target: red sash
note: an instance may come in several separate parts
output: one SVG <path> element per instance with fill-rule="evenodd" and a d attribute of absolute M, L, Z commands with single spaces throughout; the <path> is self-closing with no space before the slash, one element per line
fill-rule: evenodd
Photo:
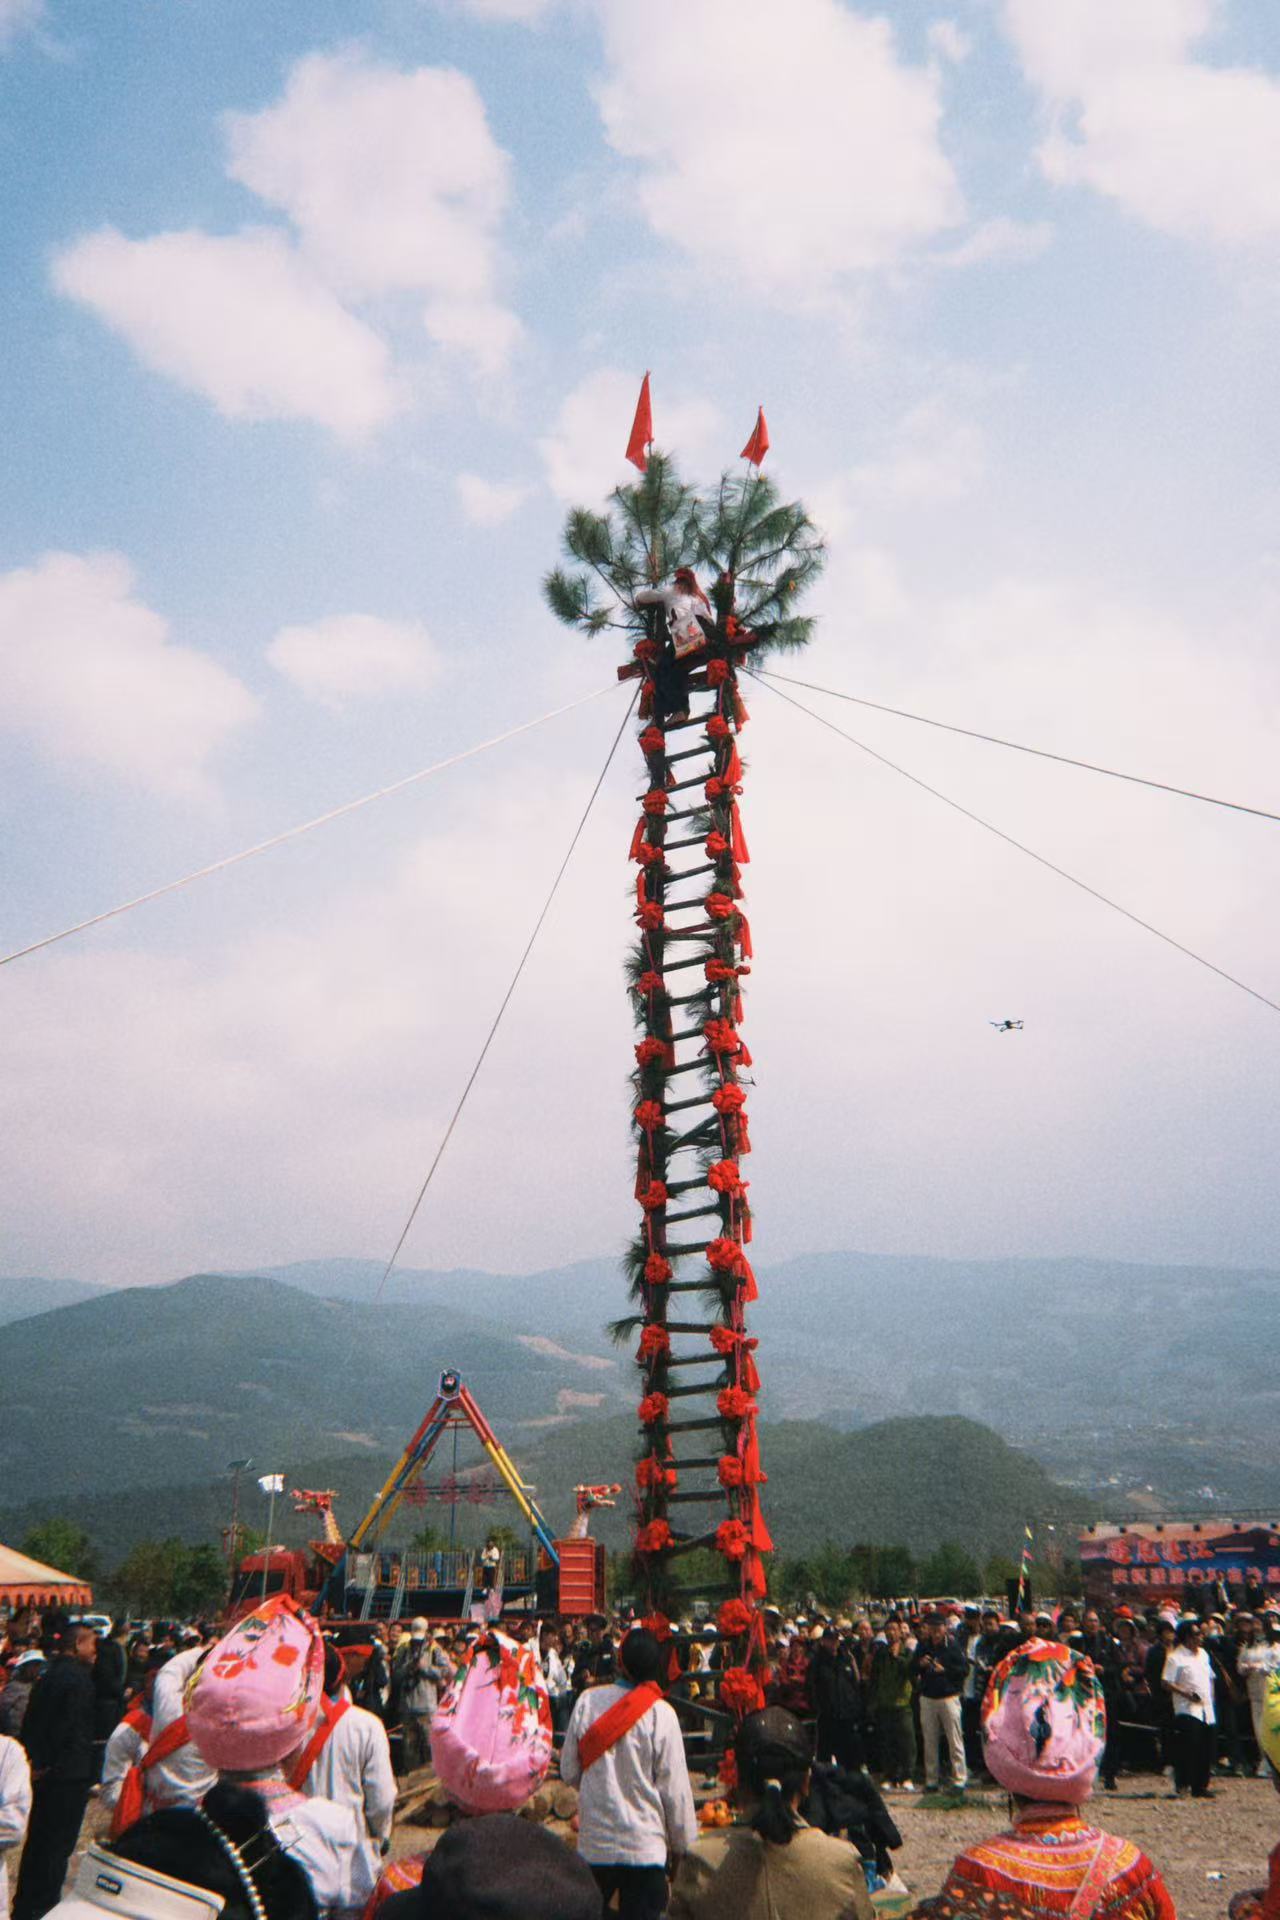
<path fill-rule="evenodd" d="M 578 1748 L 581 1768 L 584 1773 L 606 1753 L 664 1697 L 663 1690 L 655 1683 L 643 1683 L 634 1687 L 597 1718 L 579 1739 Z"/>
<path fill-rule="evenodd" d="M 180 1715 L 151 1744 L 136 1763 L 126 1771 L 111 1822 L 110 1837 L 116 1839 L 142 1817 L 145 1810 L 145 1795 L 144 1772 L 171 1756 L 188 1743 L 189 1733 L 185 1715 Z M 143 1730 L 143 1719 L 134 1720 L 132 1711 L 126 1719 Z M 148 1714 L 145 1718 L 145 1737 L 150 1734 L 151 1719 Z"/>
<path fill-rule="evenodd" d="M 314 1766 L 338 1723 L 349 1709 L 350 1701 L 333 1701 L 323 1695 L 320 1720 L 310 1740 L 287 1777 L 289 1785 L 296 1791 L 301 1791 Z"/>

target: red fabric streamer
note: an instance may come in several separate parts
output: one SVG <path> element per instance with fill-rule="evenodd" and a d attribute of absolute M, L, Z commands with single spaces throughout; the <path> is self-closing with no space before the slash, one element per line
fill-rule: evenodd
<path fill-rule="evenodd" d="M 667 811 L 668 803 L 668 794 L 664 789 L 656 788 L 647 792 L 642 803 L 645 813 L 651 817 L 661 816 Z"/>
<path fill-rule="evenodd" d="M 665 917 L 663 909 L 659 902 L 645 900 L 638 908 L 635 917 L 639 925 L 646 931 L 658 931 L 665 925 Z M 643 884 L 643 875 L 637 877 L 641 885 Z"/>
<path fill-rule="evenodd" d="M 647 450 L 654 440 L 649 372 L 646 371 L 641 387 L 631 430 L 624 457 L 642 473 L 647 470 Z"/>
<path fill-rule="evenodd" d="M 653 1178 L 638 1197 L 642 1209 L 647 1212 L 659 1211 L 667 1205 L 668 1191 L 664 1182 Z"/>
<path fill-rule="evenodd" d="M 661 1254 L 649 1254 L 645 1264 L 644 1275 L 646 1283 L 653 1287 L 669 1284 L 673 1274 L 671 1263 Z"/>
<path fill-rule="evenodd" d="M 717 1550 L 725 1557 L 734 1561 L 740 1561 L 746 1556 L 750 1543 L 749 1535 L 745 1526 L 737 1519 L 723 1521 L 717 1528 L 714 1543 Z"/>
<path fill-rule="evenodd" d="M 731 749 L 728 761 L 723 771 L 723 777 L 728 787 L 736 787 L 741 783 L 743 776 L 743 767 L 735 740 Z"/>
<path fill-rule="evenodd" d="M 749 921 L 744 914 L 739 913 L 734 931 L 734 938 L 745 960 L 753 958 L 753 949 Z"/>
<path fill-rule="evenodd" d="M 635 990 L 646 995 L 665 991 L 665 983 L 662 975 L 655 970 L 647 970 L 639 976 L 635 984 Z"/>
<path fill-rule="evenodd" d="M 764 1707 L 764 1694 L 756 1677 L 746 1667 L 732 1667 L 724 1670 L 720 1678 L 719 1699 L 723 1707 L 741 1717 Z"/>
<path fill-rule="evenodd" d="M 646 728 L 638 737 L 638 745 L 646 756 L 661 753 L 665 747 L 665 732 L 655 724 Z"/>
<path fill-rule="evenodd" d="M 740 864 L 750 863 L 750 856 L 741 823 L 740 810 L 735 800 L 731 808 L 731 841 L 734 860 Z"/>
<path fill-rule="evenodd" d="M 636 861 L 642 858 L 641 848 L 646 844 L 645 837 L 647 830 L 647 820 L 643 816 L 638 822 L 634 831 L 629 853 L 629 860 Z"/>
<path fill-rule="evenodd" d="M 645 1132 L 655 1131 L 664 1124 L 664 1109 L 659 1102 L 652 1100 L 645 1100 L 636 1108 L 634 1117 L 637 1125 Z"/>
<path fill-rule="evenodd" d="M 729 1420 L 744 1419 L 756 1413 L 757 1405 L 753 1398 L 741 1387 L 726 1387 L 717 1395 L 717 1409 L 722 1419 Z"/>
<path fill-rule="evenodd" d="M 667 1521 L 660 1518 L 651 1521 L 636 1532 L 634 1544 L 636 1551 L 643 1555 L 657 1554 L 667 1550 L 673 1543 L 674 1537 Z"/>
<path fill-rule="evenodd" d="M 669 1406 L 667 1396 L 659 1392 L 653 1392 L 644 1396 L 639 1403 L 637 1410 L 639 1419 L 643 1425 L 650 1426 L 657 1424 L 666 1418 Z"/>

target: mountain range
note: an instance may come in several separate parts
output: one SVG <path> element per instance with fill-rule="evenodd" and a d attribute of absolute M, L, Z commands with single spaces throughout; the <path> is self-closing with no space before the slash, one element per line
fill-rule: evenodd
<path fill-rule="evenodd" d="M 311 1261 L 256 1274 L 203 1274 L 166 1286 L 107 1290 L 82 1281 L 0 1280 L 0 1467 L 6 1499 L 0 1534 L 13 1539 L 22 1513 L 91 1510 L 113 1536 L 190 1529 L 164 1516 L 225 1511 L 225 1465 L 237 1457 L 289 1471 L 296 1483 L 341 1486 L 350 1522 L 422 1416 L 443 1366 L 460 1369 L 524 1470 L 555 1492 L 582 1478 L 624 1478 L 634 1432 L 635 1366 L 605 1331 L 624 1303 L 617 1263 L 597 1259 L 534 1275 L 396 1272 L 379 1299 L 380 1264 L 355 1260 Z M 1081 1495 L 1111 1510 L 1263 1507 L 1279 1503 L 1271 1358 L 1280 1329 L 1280 1274 L 1078 1261 L 973 1262 L 825 1253 L 758 1269 L 762 1406 L 789 1525 L 807 1540 L 814 1526 L 887 1529 L 883 1537 L 929 1546 L 947 1519 L 920 1494 L 903 1507 L 901 1474 L 885 1476 L 882 1448 L 914 1446 L 921 1417 L 982 1423 Z M 980 1495 L 964 1526 L 977 1538 L 997 1456 L 966 1456 L 968 1480 L 948 1472 L 945 1446 L 922 1473 L 948 1490 L 957 1521 L 972 1483 Z M 998 1535 L 1018 1507 L 1067 1513 L 1072 1495 L 1047 1483 L 999 1503 Z M 881 1460 L 875 1487 L 858 1477 L 865 1460 Z"/>

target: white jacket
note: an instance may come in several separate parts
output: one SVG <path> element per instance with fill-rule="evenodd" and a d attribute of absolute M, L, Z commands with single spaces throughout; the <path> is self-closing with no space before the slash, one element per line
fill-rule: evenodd
<path fill-rule="evenodd" d="M 390 1836 L 396 1789 L 387 1732 L 377 1716 L 350 1703 L 345 1687 L 341 1695 L 347 1702 L 347 1710 L 333 1728 L 300 1790 L 308 1798 L 317 1797 L 354 1808 L 370 1838 L 378 1845 Z"/>
<path fill-rule="evenodd" d="M 690 594 L 674 586 L 661 588 L 639 589 L 634 596 L 636 606 L 659 605 L 664 606 L 668 631 L 677 658 L 683 658 L 706 645 L 706 636 L 698 617 L 712 621 L 714 617 L 708 602 L 701 594 Z"/>
<path fill-rule="evenodd" d="M 0 1734 L 0 1920 L 7 1920 L 10 1911 L 8 1870 L 3 1855 L 9 1850 L 19 1848 L 25 1838 L 32 1805 L 32 1785 L 27 1755 L 18 1740 Z"/>
<path fill-rule="evenodd" d="M 577 1745 L 588 1727 L 631 1689 L 620 1684 L 606 1684 L 583 1691 L 573 1708 L 561 1757 L 561 1779 L 580 1788 L 579 1854 L 591 1865 L 653 1866 L 666 1864 L 668 1854 L 684 1854 L 699 1834 L 680 1726 L 672 1706 L 660 1700 L 583 1774 Z"/>
<path fill-rule="evenodd" d="M 147 1812 L 170 1805 L 198 1805 L 217 1779 L 216 1771 L 209 1767 L 194 1745 L 189 1741 L 168 1758 L 148 1769 L 145 1778 Z M 183 1713 L 186 1684 L 204 1656 L 204 1648 L 195 1647 L 173 1657 L 157 1673 L 153 1683 L 151 1744 Z"/>

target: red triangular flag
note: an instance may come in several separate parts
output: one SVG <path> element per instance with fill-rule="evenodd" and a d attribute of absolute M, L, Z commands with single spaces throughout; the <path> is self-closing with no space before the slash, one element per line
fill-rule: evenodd
<path fill-rule="evenodd" d="M 771 443 L 762 405 L 758 410 L 757 421 L 750 437 L 740 456 L 759 468 Z"/>
<path fill-rule="evenodd" d="M 650 390 L 650 376 L 646 371 L 642 384 L 625 456 L 641 473 L 645 472 L 647 467 L 647 448 L 653 443 L 653 429 Z"/>

